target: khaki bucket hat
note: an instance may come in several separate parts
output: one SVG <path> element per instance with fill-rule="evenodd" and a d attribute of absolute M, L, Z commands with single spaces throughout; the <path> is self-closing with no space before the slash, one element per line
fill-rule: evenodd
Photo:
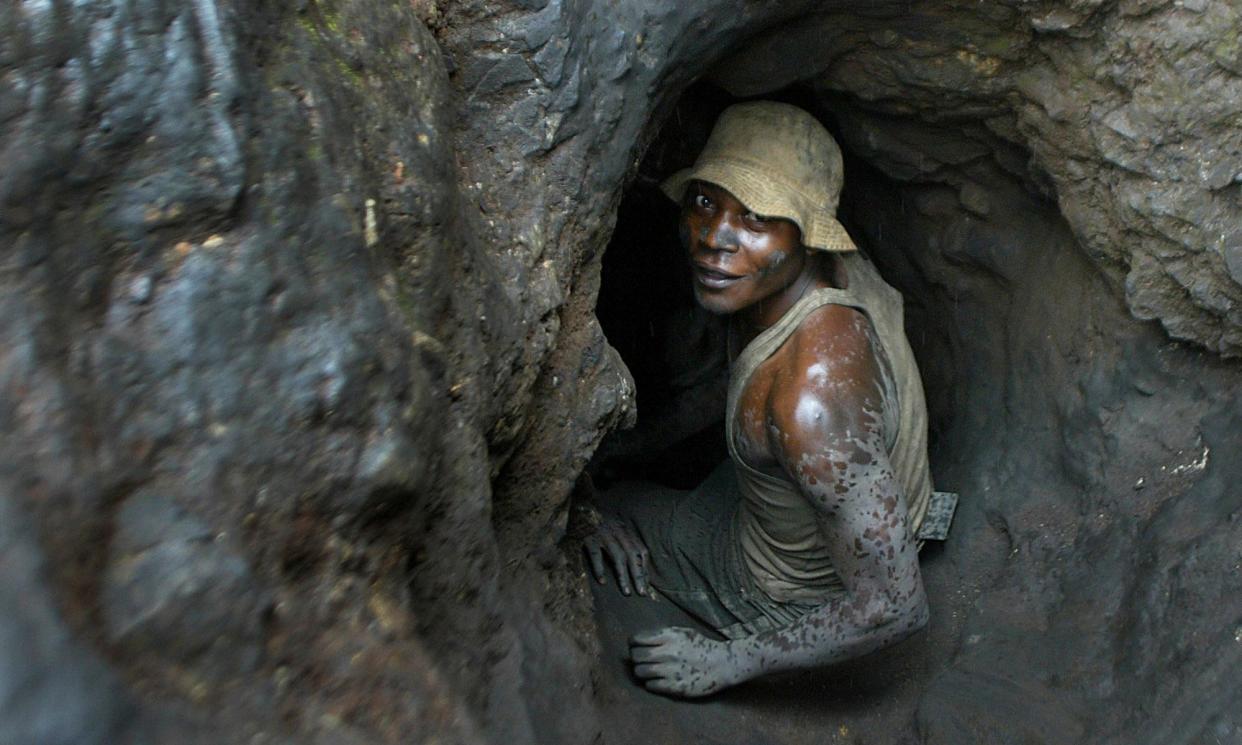
<path fill-rule="evenodd" d="M 662 184 L 663 193 L 681 204 L 688 184 L 694 180 L 709 182 L 726 189 L 751 210 L 763 216 L 787 218 L 797 224 L 801 231 L 803 244 L 810 248 L 840 252 L 856 250 L 856 246 L 835 216 L 843 180 L 843 167 L 840 149 L 825 128 L 810 113 L 791 105 L 768 101 L 734 104 L 721 114 L 694 166 L 675 173 Z"/>

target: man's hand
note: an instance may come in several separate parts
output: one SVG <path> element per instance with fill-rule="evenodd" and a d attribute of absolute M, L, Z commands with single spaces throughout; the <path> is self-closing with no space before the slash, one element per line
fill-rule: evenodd
<path fill-rule="evenodd" d="M 635 675 L 644 681 L 647 690 L 668 695 L 688 698 L 705 696 L 751 677 L 741 659 L 732 650 L 729 643 L 709 638 L 689 628 L 671 627 L 656 632 L 636 635 L 631 639 L 631 653 Z"/>
<path fill-rule="evenodd" d="M 619 587 L 623 595 L 630 595 L 632 586 L 640 595 L 650 596 L 651 592 L 648 579 L 647 569 L 650 554 L 641 539 L 623 522 L 613 517 L 600 514 L 595 532 L 584 539 L 584 545 L 589 558 L 592 571 L 597 581 L 602 584 L 607 580 L 602 553 L 607 552 L 616 573 Z"/>

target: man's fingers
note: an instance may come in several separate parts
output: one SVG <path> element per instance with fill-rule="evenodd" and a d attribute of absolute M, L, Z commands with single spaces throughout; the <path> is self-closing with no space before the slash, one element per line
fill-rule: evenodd
<path fill-rule="evenodd" d="M 623 524 L 617 520 L 605 518 L 593 534 L 584 540 L 593 573 L 600 584 L 606 581 L 603 553 L 606 553 L 616 572 L 619 589 L 627 596 L 634 590 L 645 596 L 651 596 L 652 592 L 648 576 L 649 553 L 644 543 Z"/>
<path fill-rule="evenodd" d="M 626 537 L 626 545 L 629 570 L 634 580 L 635 588 L 640 595 L 649 595 L 649 588 L 646 569 L 648 556 L 645 546 L 639 541 L 632 537 Z"/>
<path fill-rule="evenodd" d="M 646 548 L 642 541 L 628 529 L 622 528 L 616 531 L 613 536 L 624 553 L 626 558 L 626 570 L 632 578 L 635 588 L 640 595 L 645 595 L 649 593 L 646 568 L 648 558 Z"/>
<path fill-rule="evenodd" d="M 647 632 L 643 632 L 633 635 L 630 640 L 631 646 L 636 645 L 653 646 L 665 644 L 672 642 L 684 637 L 691 630 L 683 627 L 667 627 L 655 631 Z"/>
<path fill-rule="evenodd" d="M 618 583 L 622 593 L 627 596 L 631 594 L 631 588 L 628 565 L 625 552 L 620 543 L 612 536 L 606 536 L 605 541 L 605 546 L 613 563 L 617 575 Z"/>
<path fill-rule="evenodd" d="M 597 581 L 602 585 L 605 581 L 605 571 L 600 546 L 598 540 L 593 537 L 585 541 L 585 546 L 588 556 L 591 569 Z"/>
<path fill-rule="evenodd" d="M 664 663 L 642 663 L 634 665 L 634 672 L 637 677 L 644 680 L 656 678 L 669 678 L 673 676 L 674 671 L 671 665 Z"/>
<path fill-rule="evenodd" d="M 664 648 L 660 646 L 633 646 L 631 649 L 631 658 L 634 663 L 644 663 L 665 662 L 673 660 L 673 655 Z"/>

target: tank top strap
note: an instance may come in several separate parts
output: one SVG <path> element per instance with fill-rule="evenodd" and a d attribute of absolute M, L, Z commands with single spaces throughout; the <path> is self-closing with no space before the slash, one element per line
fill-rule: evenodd
<path fill-rule="evenodd" d="M 761 476 L 768 475 L 750 468 L 739 455 L 736 445 L 735 428 L 736 407 L 742 393 L 754 372 L 793 335 L 807 317 L 813 312 L 826 305 L 841 305 L 856 308 L 869 315 L 868 309 L 852 290 L 833 288 L 819 288 L 803 296 L 773 325 L 763 331 L 746 346 L 732 364 L 726 406 L 726 442 L 731 459 L 740 466 Z"/>

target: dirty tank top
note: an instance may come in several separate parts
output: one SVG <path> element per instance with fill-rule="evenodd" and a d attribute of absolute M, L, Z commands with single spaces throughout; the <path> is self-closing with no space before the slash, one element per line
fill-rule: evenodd
<path fill-rule="evenodd" d="M 816 511 L 788 477 L 761 472 L 747 465 L 739 455 L 737 444 L 737 405 L 754 371 L 792 335 L 811 312 L 829 303 L 859 309 L 872 322 L 872 340 L 882 372 L 883 420 L 887 448 L 894 473 L 907 501 L 909 535 L 916 535 L 928 508 L 932 488 L 927 459 L 925 402 L 920 377 L 904 331 L 902 295 L 881 279 L 871 263 L 859 254 L 843 256 L 850 289 L 821 288 L 805 295 L 775 324 L 762 332 L 746 346 L 732 365 L 726 416 L 726 439 L 742 496 L 734 517 L 742 560 L 759 586 L 773 599 L 782 602 L 819 601 L 842 586 L 830 559 L 825 541 L 818 529 Z"/>

